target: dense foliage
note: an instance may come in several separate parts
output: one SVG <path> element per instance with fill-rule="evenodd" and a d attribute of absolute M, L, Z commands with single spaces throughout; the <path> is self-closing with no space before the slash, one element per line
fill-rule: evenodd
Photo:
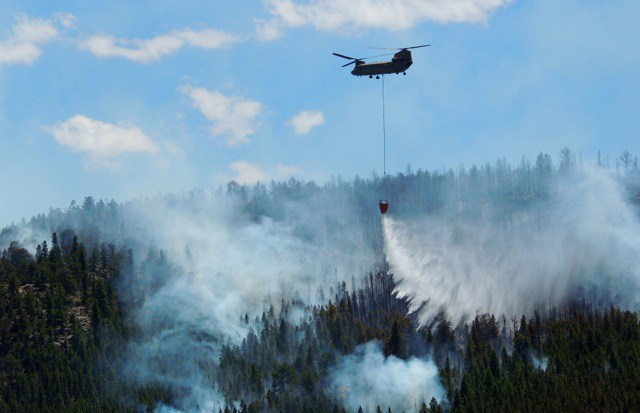
<path fill-rule="evenodd" d="M 536 317 L 528 321 L 523 315 L 512 341 L 514 351 L 510 355 L 504 348 L 498 353 L 492 344 L 497 332 L 493 324 L 485 318 L 476 318 L 467 333 L 464 368 L 459 388 L 448 388 L 455 411 L 635 411 L 640 405 L 640 332 L 637 314 L 612 307 L 601 312 L 575 303 L 545 320 Z"/>
<path fill-rule="evenodd" d="M 34 257 L 25 249 L 13 244 L 3 254 L 0 264 L 0 351 L 2 370 L 0 389 L 0 410 L 13 411 L 81 410 L 85 411 L 118 409 L 121 405 L 118 395 L 120 388 L 117 367 L 111 363 L 112 355 L 121 352 L 126 339 L 127 330 L 112 287 L 112 280 L 119 275 L 123 255 L 108 245 L 88 253 L 75 236 L 68 240 L 54 233 L 49 247 L 46 242 L 39 244 Z"/>

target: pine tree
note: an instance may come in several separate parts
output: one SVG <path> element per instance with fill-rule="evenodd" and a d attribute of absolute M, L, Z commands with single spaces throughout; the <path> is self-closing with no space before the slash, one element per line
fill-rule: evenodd
<path fill-rule="evenodd" d="M 400 331 L 397 320 L 393 324 L 390 336 L 386 343 L 384 352 L 387 357 L 391 355 L 395 356 L 399 358 L 404 358 L 404 342 L 401 331 Z"/>

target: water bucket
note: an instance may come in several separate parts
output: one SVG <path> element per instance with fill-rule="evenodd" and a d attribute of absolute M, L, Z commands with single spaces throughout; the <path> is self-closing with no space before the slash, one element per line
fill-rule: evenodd
<path fill-rule="evenodd" d="M 383 214 L 384 214 L 387 212 L 389 205 L 388 201 L 386 200 L 380 200 L 379 203 L 380 212 Z"/>

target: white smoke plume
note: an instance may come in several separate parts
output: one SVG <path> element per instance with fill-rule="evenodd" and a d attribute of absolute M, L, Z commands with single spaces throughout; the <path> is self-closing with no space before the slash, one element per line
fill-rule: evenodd
<path fill-rule="evenodd" d="M 35 254 L 36 248 L 42 241 L 50 238 L 51 234 L 25 225 L 12 225 L 0 229 L 0 251 L 7 249 L 11 244 L 11 242 L 16 241 L 18 246 L 27 249 L 31 254 Z"/>
<path fill-rule="evenodd" d="M 176 407 L 188 411 L 209 411 L 224 406 L 224 400 L 215 387 L 215 369 L 222 345 L 226 343 L 239 344 L 248 332 L 249 326 L 239 321 L 247 313 L 251 321 L 272 303 L 292 298 L 296 292 L 308 303 L 314 303 L 319 288 L 327 288 L 340 280 L 348 280 L 363 273 L 375 261 L 374 252 L 360 232 L 349 230 L 354 219 L 348 208 L 341 208 L 341 214 L 334 214 L 333 209 L 316 207 L 334 204 L 334 200 L 326 199 L 320 198 L 280 205 L 285 219 L 277 220 L 263 217 L 257 222 L 249 219 L 237 210 L 241 207 L 232 197 L 222 196 L 189 202 L 154 202 L 142 204 L 129 214 L 129 232 L 140 239 L 153 239 L 158 248 L 167 251 L 166 259 L 171 265 L 170 271 L 148 269 L 136 277 L 151 277 L 161 283 L 161 287 L 145 297 L 135 317 L 142 336 L 131 345 L 129 358 L 130 375 L 142 383 L 153 382 L 171 386 L 176 395 Z M 136 291 L 135 283 L 126 288 Z"/>
<path fill-rule="evenodd" d="M 343 402 L 348 411 L 356 412 L 360 406 L 365 411 L 374 412 L 379 405 L 384 412 L 390 407 L 394 411 L 413 411 L 416 405 L 420 406 L 424 401 L 428 406 L 432 396 L 441 401 L 444 396 L 444 391 L 438 379 L 438 368 L 432 360 L 425 360 L 414 358 L 404 361 L 393 356 L 385 357 L 382 352 L 379 342 L 373 341 L 357 347 L 353 354 L 342 357 L 329 377 L 329 388 L 334 395 Z"/>
<path fill-rule="evenodd" d="M 384 222 L 385 253 L 391 270 L 400 281 L 397 290 L 400 295 L 412 298 L 413 312 L 425 302 L 418 315 L 422 324 L 429 323 L 442 309 L 455 325 L 471 318 L 479 311 L 508 316 L 528 314 L 536 309 L 560 305 L 578 293 L 596 293 L 588 298 L 605 305 L 610 303 L 631 308 L 637 306 L 640 289 L 640 224 L 637 213 L 625 199 L 623 191 L 610 172 L 588 169 L 562 181 L 558 191 L 540 209 L 526 208 L 512 216 L 509 222 L 483 218 L 471 223 L 458 217 L 429 216 L 408 221 L 387 216 Z"/>

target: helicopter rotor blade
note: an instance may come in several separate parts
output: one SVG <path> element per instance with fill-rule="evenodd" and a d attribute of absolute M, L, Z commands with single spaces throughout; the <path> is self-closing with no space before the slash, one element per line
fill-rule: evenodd
<path fill-rule="evenodd" d="M 360 59 L 360 60 L 364 60 L 372 58 L 379 57 L 388 56 L 393 54 L 395 53 L 387 53 L 383 54 L 372 56 L 365 57 Z"/>
<path fill-rule="evenodd" d="M 358 60 L 352 57 L 346 56 L 341 54 L 335 53 L 332 54 L 334 55 L 345 59 L 352 60 Z"/>
<path fill-rule="evenodd" d="M 341 67 L 345 67 L 358 62 L 364 63 L 363 61 L 367 59 L 378 57 L 386 56 L 394 54 L 395 53 L 388 53 L 377 55 L 360 58 L 355 58 L 344 55 L 337 53 L 334 52 L 333 55 L 346 59 L 351 60 L 350 62 L 343 65 Z M 399 49 L 384 49 L 387 50 L 401 50 Z"/>
<path fill-rule="evenodd" d="M 422 45 L 410 47 L 404 48 L 405 49 L 414 49 L 418 48 L 427 47 L 431 45 L 429 44 L 424 44 L 426 45 Z"/>
<path fill-rule="evenodd" d="M 389 50 L 406 50 L 420 48 L 430 46 L 430 44 L 424 44 L 426 45 L 421 45 L 417 46 L 400 48 L 392 48 L 374 47 L 366 47 L 370 49 Z"/>

